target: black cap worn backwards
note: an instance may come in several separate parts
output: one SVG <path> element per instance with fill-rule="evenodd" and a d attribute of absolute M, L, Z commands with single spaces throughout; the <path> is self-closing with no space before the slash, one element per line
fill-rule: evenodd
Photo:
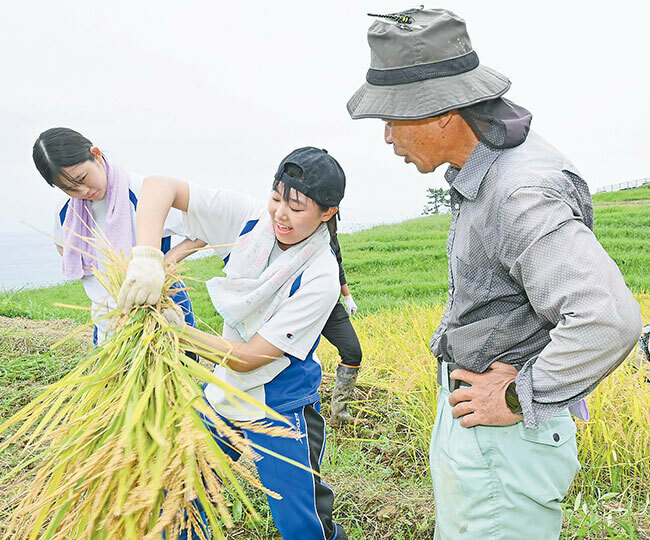
<path fill-rule="evenodd" d="M 319 149 L 312 147 L 304 147 L 295 150 L 282 160 L 275 175 L 275 180 L 283 182 L 287 186 L 292 187 L 325 207 L 338 207 L 344 195 L 346 181 L 344 172 L 338 162 L 324 149 Z M 285 164 L 293 164 L 299 167 L 303 173 L 303 178 L 294 178 L 285 172 Z"/>

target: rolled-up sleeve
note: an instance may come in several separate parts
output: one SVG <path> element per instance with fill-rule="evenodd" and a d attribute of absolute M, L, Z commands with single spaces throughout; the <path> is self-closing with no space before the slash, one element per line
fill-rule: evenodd
<path fill-rule="evenodd" d="M 536 186 L 520 188 L 502 199 L 497 216 L 497 230 L 499 241 L 499 258 L 514 280 L 522 286 L 536 314 L 550 323 L 550 342 L 538 355 L 528 360 L 517 375 L 516 386 L 526 426 L 534 428 L 589 393 L 626 358 L 638 340 L 642 326 L 639 306 L 627 287 L 617 266 L 601 246 L 590 229 L 583 223 L 575 206 L 554 189 Z"/>

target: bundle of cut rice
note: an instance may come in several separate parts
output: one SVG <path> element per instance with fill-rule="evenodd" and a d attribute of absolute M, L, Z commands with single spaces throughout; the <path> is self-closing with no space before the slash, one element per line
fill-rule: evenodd
<path fill-rule="evenodd" d="M 212 375 L 211 371 L 186 356 L 180 347 L 178 330 L 167 325 L 161 311 L 171 306 L 171 287 L 180 277 L 174 268 L 169 268 L 163 296 L 156 306 L 137 309 L 122 315 L 113 312 L 114 334 L 90 353 L 65 377 L 49 387 L 37 398 L 0 426 L 0 435 L 12 426 L 20 428 L 0 445 L 0 451 L 17 442 L 24 443 L 23 459 L 4 479 L 20 477 L 28 467 L 36 469 L 4 528 L 4 539 L 128 539 L 161 539 L 163 532 L 168 540 L 175 540 L 183 530 L 207 539 L 196 502 L 203 507 L 213 538 L 224 538 L 224 527 L 231 527 L 230 504 L 237 499 L 252 516 L 256 515 L 239 478 L 270 494 L 249 471 L 228 457 L 215 442 L 201 415 L 207 417 L 243 456 L 256 457 L 247 440 L 223 423 L 203 398 L 202 384 L 207 381 L 218 385 L 227 393 L 267 410 L 270 417 L 278 415 Z M 115 298 L 127 269 L 124 258 L 105 249 L 106 272 L 95 274 Z M 216 363 L 224 358 L 203 349 L 198 342 L 185 347 Z M 255 429 L 281 436 L 293 436 L 291 431 L 247 424 L 247 429 Z"/>

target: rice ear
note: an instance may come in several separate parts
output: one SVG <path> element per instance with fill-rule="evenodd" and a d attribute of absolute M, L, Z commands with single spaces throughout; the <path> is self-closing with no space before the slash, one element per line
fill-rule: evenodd
<path fill-rule="evenodd" d="M 214 376 L 212 372 L 187 357 L 179 345 L 178 332 L 166 325 L 160 311 L 173 304 L 169 296 L 173 284 L 181 279 L 177 265 L 167 265 L 164 294 L 156 305 L 137 308 L 125 314 L 114 311 L 103 316 L 112 318 L 114 334 L 90 353 L 62 379 L 45 388 L 42 394 L 0 425 L 0 435 L 17 424 L 19 429 L 0 444 L 0 449 L 27 440 L 20 463 L 2 479 L 19 477 L 25 466 L 37 465 L 32 480 L 26 484 L 5 526 L 4 538 L 11 539 L 158 539 L 164 530 L 169 540 L 176 539 L 182 530 L 194 531 L 202 538 L 196 501 L 203 506 L 213 535 L 220 539 L 233 522 L 225 496 L 238 501 L 253 517 L 257 514 L 244 489 L 242 482 L 277 497 L 226 455 L 214 439 L 201 414 L 219 423 L 217 415 L 205 404 L 201 384 L 207 382 L 219 385 L 227 396 L 258 407 L 270 417 L 283 419 L 278 413 Z M 104 235 L 95 230 L 95 251 L 104 257 L 105 272 L 93 271 L 112 296 L 116 298 L 128 264 L 125 257 L 110 250 Z M 250 443 L 236 430 L 227 428 L 228 443 L 243 455 L 257 456 Z M 254 429 L 276 436 L 296 436 L 292 430 L 255 425 Z M 217 364 L 224 360 L 213 352 L 202 350 L 199 343 L 189 346 Z"/>

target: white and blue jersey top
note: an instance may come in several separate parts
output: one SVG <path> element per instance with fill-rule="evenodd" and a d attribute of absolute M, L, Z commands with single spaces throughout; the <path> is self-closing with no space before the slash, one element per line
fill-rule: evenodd
<path fill-rule="evenodd" d="M 271 317 L 258 332 L 261 337 L 285 353 L 266 365 L 249 372 L 237 372 L 218 365 L 213 372 L 217 377 L 246 392 L 254 398 L 281 413 L 318 401 L 318 390 L 321 380 L 321 366 L 316 350 L 322 330 L 340 295 L 338 262 L 329 247 L 315 257 L 312 262 L 283 293 L 284 297 Z M 183 214 L 186 235 L 193 239 L 198 238 L 214 246 L 236 243 L 238 237 L 249 233 L 268 211 L 266 202 L 229 189 L 213 189 L 190 184 L 188 212 Z M 261 409 L 238 400 L 233 404 L 218 386 L 210 384 L 205 387 L 206 398 L 218 413 L 233 420 L 244 421 L 264 418 L 265 414 Z M 222 336 L 233 341 L 243 341 L 236 330 L 224 323 Z M 227 264 L 231 245 L 214 250 Z M 277 243 L 269 259 L 269 265 L 280 253 Z"/>
<path fill-rule="evenodd" d="M 92 274 L 81 279 L 86 293 L 92 304 L 92 317 L 95 323 L 95 331 L 94 340 L 95 344 L 102 343 L 109 331 L 110 319 L 106 318 L 100 319 L 103 315 L 117 308 L 116 303 L 103 286 Z M 177 235 L 184 236 L 184 232 L 181 211 L 172 208 L 165 222 L 161 247 L 163 252 L 168 251 L 171 246 L 171 235 Z M 127 172 L 129 180 L 129 197 L 131 213 L 132 227 L 131 245 L 135 245 L 135 216 L 138 199 L 144 176 Z M 55 204 L 54 227 L 54 237 L 63 241 L 64 233 L 63 225 L 69 206 L 70 197 L 61 192 L 61 197 Z M 105 230 L 107 206 L 106 196 L 102 201 L 91 201 L 91 212 L 94 219 L 101 230 Z M 101 259 L 98 263 L 100 270 L 104 270 Z"/>

